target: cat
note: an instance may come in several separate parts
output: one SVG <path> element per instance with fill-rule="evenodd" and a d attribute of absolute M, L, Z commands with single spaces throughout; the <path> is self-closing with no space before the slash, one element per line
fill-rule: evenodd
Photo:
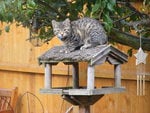
<path fill-rule="evenodd" d="M 52 26 L 54 34 L 55 35 L 63 42 L 67 49 L 67 52 L 71 52 L 76 50 L 79 49 L 81 50 L 97 46 L 98 45 L 102 45 L 107 44 L 108 41 L 106 33 L 103 27 L 98 20 L 93 19 L 91 18 L 85 17 L 74 21 L 70 21 L 70 19 L 68 18 L 61 22 L 58 22 L 54 20 L 52 20 Z"/>

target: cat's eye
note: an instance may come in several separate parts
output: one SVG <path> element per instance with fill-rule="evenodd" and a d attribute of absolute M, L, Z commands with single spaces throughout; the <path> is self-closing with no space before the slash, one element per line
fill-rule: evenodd
<path fill-rule="evenodd" d="M 68 29 L 64 29 L 64 31 L 68 31 Z"/>
<path fill-rule="evenodd" d="M 54 31 L 58 33 L 61 31 L 59 30 Z"/>

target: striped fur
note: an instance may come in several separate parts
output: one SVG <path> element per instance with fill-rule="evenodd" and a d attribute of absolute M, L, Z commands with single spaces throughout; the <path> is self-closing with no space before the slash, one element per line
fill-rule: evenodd
<path fill-rule="evenodd" d="M 81 48 L 79 49 L 84 49 L 97 46 L 98 45 L 102 45 L 107 43 L 108 41 L 106 33 L 99 21 L 97 21 L 97 20 L 85 17 L 85 18 L 80 19 L 71 22 L 68 18 L 62 22 L 57 22 L 54 20 L 52 20 L 52 25 L 54 34 L 62 41 L 70 52 L 75 50 L 76 49 Z"/>

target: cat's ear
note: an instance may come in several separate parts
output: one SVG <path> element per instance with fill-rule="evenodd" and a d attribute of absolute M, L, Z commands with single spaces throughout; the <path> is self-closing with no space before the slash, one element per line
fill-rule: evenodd
<path fill-rule="evenodd" d="M 50 21 L 52 22 L 52 26 L 54 27 L 56 23 L 56 21 L 54 20 Z"/>
<path fill-rule="evenodd" d="M 65 23 L 70 23 L 70 19 L 68 18 L 66 18 L 64 22 Z"/>

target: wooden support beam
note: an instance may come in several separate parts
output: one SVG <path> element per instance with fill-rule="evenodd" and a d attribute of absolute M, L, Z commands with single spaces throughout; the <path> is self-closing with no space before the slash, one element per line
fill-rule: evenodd
<path fill-rule="evenodd" d="M 120 64 L 116 64 L 115 66 L 114 64 L 114 77 L 115 79 L 114 78 L 115 82 L 115 87 L 121 87 L 121 65 Z"/>
<path fill-rule="evenodd" d="M 79 108 L 79 113 L 90 113 L 90 105 L 80 105 Z"/>
<path fill-rule="evenodd" d="M 87 89 L 94 89 L 94 82 L 95 82 L 94 78 L 95 74 L 94 76 L 95 71 L 94 66 L 88 65 L 88 69 L 87 72 L 88 70 L 87 75 Z"/>
<path fill-rule="evenodd" d="M 52 65 L 48 64 L 45 64 L 45 72 L 44 83 L 44 87 L 47 89 L 52 88 Z"/>
<path fill-rule="evenodd" d="M 72 69 L 73 73 L 72 71 L 73 75 L 72 73 L 73 83 L 73 87 L 74 89 L 78 89 L 79 87 L 79 67 L 78 63 L 73 63 L 72 65 Z"/>

